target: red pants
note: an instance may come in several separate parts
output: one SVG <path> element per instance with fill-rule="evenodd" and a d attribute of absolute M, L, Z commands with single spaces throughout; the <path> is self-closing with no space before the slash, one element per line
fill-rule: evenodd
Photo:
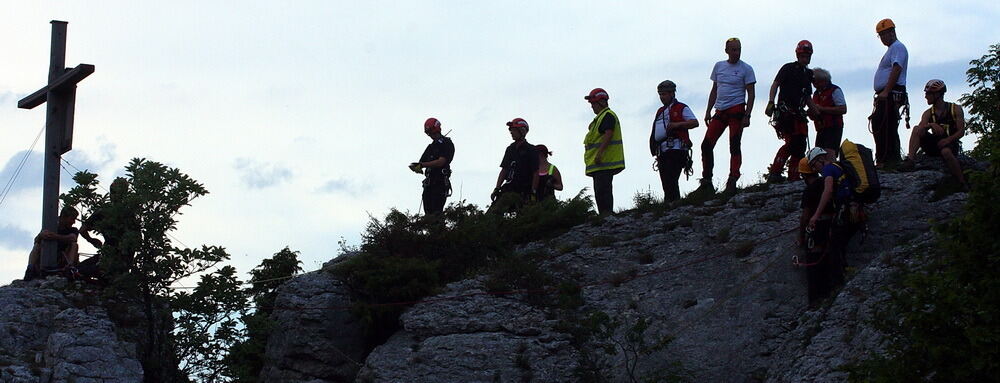
<path fill-rule="evenodd" d="M 793 135 L 786 135 L 784 138 L 784 143 L 778 150 L 768 173 L 781 174 L 787 162 L 788 176 L 788 181 L 796 181 L 801 179 L 798 169 L 799 162 L 804 156 L 808 140 L 808 135 L 797 134 Z"/>
<path fill-rule="evenodd" d="M 735 178 L 740 177 L 740 169 L 742 161 L 741 150 L 741 140 L 743 128 L 743 119 L 745 112 L 745 104 L 740 104 L 721 111 L 717 111 L 710 121 L 707 130 L 706 134 L 701 146 L 702 153 L 703 173 L 703 178 L 712 179 L 714 164 L 714 155 L 713 150 L 718 140 L 728 125 L 729 128 L 730 150 L 731 157 L 729 176 Z"/>

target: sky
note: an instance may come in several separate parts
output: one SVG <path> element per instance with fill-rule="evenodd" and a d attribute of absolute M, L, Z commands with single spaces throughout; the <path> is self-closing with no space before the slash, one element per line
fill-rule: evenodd
<path fill-rule="evenodd" d="M 666 78 L 678 83 L 677 97 L 703 117 L 712 83 L 708 78 L 714 63 L 725 59 L 724 41 L 733 35 L 742 39 L 742 59 L 753 67 L 758 81 L 752 125 L 743 133 L 743 185 L 758 183 L 780 144 L 762 111 L 770 84 L 780 65 L 794 60 L 795 43 L 806 38 L 816 47 L 811 66 L 828 69 L 847 97 L 845 138 L 873 147 L 866 120 L 871 111 L 873 71 L 885 50 L 874 30 L 875 22 L 890 16 L 910 54 L 908 79 L 915 124 L 926 107 L 920 89 L 931 77 L 945 80 L 952 101 L 968 90 L 964 82 L 969 61 L 981 57 L 1000 35 L 1000 3 L 987 1 L 699 2 L 631 1 L 575 1 L 411 1 L 323 1 L 259 2 L 255 1 L 91 2 L 59 1 L 4 2 L 0 21 L 0 185 L 7 185 L 22 159 L 26 162 L 0 207 L 0 285 L 20 277 L 41 219 L 41 142 L 25 155 L 44 123 L 44 109 L 18 110 L 17 101 L 45 85 L 52 20 L 68 21 L 67 65 L 94 64 L 97 71 L 78 85 L 73 150 L 63 156 L 71 165 L 97 173 L 106 185 L 135 157 L 145 158 L 176 167 L 205 185 L 210 193 L 183 209 L 175 236 L 182 246 L 218 245 L 227 248 L 233 265 L 244 273 L 286 246 L 298 251 L 307 271 L 338 255 L 340 239 L 355 246 L 370 217 L 381 217 L 392 208 L 413 212 L 420 208 L 421 178 L 407 169 L 430 141 L 421 130 L 426 117 L 437 117 L 456 145 L 451 203 L 462 199 L 481 206 L 488 204 L 509 134 L 504 123 L 518 116 L 530 122 L 529 143 L 548 145 L 564 177 L 564 199 L 593 184 L 583 173 L 582 141 L 594 113 L 583 98 L 594 87 L 606 88 L 622 126 L 627 169 L 614 178 L 615 207 L 628 209 L 640 190 L 662 195 L 647 144 L 653 114 L 660 105 L 655 86 Z M 716 147 L 716 186 L 725 182 L 728 140 L 725 136 Z M 705 126 L 691 131 L 697 160 Z M 694 189 L 698 180 L 681 178 L 682 194 Z M 72 187 L 69 173 L 62 173 L 62 193 Z M 900 135 L 905 142 L 910 133 L 900 124 Z M 83 252 L 94 251 L 82 240 Z"/>

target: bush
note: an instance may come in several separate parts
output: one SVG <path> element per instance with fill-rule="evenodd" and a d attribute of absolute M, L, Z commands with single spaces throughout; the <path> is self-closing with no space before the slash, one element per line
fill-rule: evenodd
<path fill-rule="evenodd" d="M 382 219 L 372 218 L 362 236 L 362 241 L 355 256 L 334 266 L 332 272 L 340 277 L 350 288 L 358 301 L 355 312 L 367 326 L 370 346 L 380 344 L 399 328 L 398 319 L 407 305 L 377 306 L 384 303 L 413 302 L 438 292 L 445 284 L 490 271 L 497 270 L 488 279 L 488 288 L 492 290 L 510 290 L 524 288 L 538 288 L 547 284 L 534 263 L 538 258 L 531 255 L 515 255 L 514 249 L 517 245 L 554 237 L 595 217 L 590 199 L 581 193 L 575 197 L 564 201 L 554 199 L 526 206 L 514 214 L 488 214 L 477 207 L 463 202 L 449 205 L 441 215 L 426 217 L 392 210 Z"/>

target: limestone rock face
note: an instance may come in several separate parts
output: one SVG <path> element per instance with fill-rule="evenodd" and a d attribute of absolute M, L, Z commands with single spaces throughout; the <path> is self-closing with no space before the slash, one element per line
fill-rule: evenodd
<path fill-rule="evenodd" d="M 802 182 L 779 184 L 758 192 L 742 192 L 727 201 L 711 201 L 702 206 L 684 206 L 662 214 L 621 214 L 575 228 L 557 238 L 527 245 L 521 251 L 546 251 L 549 256 L 541 268 L 580 285 L 584 304 L 576 312 L 602 312 L 627 324 L 643 317 L 650 325 L 642 333 L 648 345 L 666 336 L 673 339 L 664 348 L 637 356 L 625 352 L 627 326 L 620 327 L 611 339 L 623 343 L 605 353 L 594 344 L 580 343 L 553 308 L 528 302 L 523 294 L 485 295 L 481 277 L 453 283 L 441 294 L 413 306 L 401 318 L 402 329 L 362 360 L 360 354 L 350 354 L 362 366 L 355 377 L 361 382 L 579 382 L 579 369 L 585 361 L 597 359 L 614 382 L 655 376 L 664 369 L 700 382 L 746 382 L 843 381 L 847 376 L 836 367 L 882 350 L 884 339 L 867 321 L 888 296 L 884 289 L 916 250 L 932 245 L 932 221 L 946 220 L 961 210 L 966 194 L 959 193 L 931 202 L 931 192 L 943 174 L 935 170 L 920 170 L 911 173 L 882 173 L 883 195 L 870 209 L 869 233 L 855 235 L 848 247 L 848 282 L 818 309 L 807 308 L 807 286 L 804 268 L 791 263 L 800 250 L 796 244 Z M 358 366 L 348 364 L 341 355 L 360 328 L 341 311 L 331 313 L 279 308 L 275 315 L 282 327 L 268 346 L 268 371 L 281 371 L 289 381 L 351 381 Z M 350 299 L 343 285 L 328 275 L 317 273 L 295 279 L 282 289 L 278 307 L 339 306 Z"/>
<path fill-rule="evenodd" d="M 55 277 L 42 281 L 15 281 L 11 285 L 0 287 L 0 383 L 71 382 L 81 383 L 114 382 L 143 382 L 143 370 L 137 357 L 135 344 L 122 339 L 118 335 L 119 328 L 112 322 L 106 310 L 97 305 L 86 303 L 87 295 L 79 290 L 79 286 L 68 283 L 62 278 Z"/>
<path fill-rule="evenodd" d="M 272 318 L 277 325 L 268 342 L 265 356 L 266 362 L 261 375 L 261 382 L 351 382 L 362 363 L 366 349 L 363 329 L 359 321 L 345 308 L 351 306 L 351 297 L 345 285 L 326 272 L 321 270 L 296 277 L 279 288 Z"/>
<path fill-rule="evenodd" d="M 500 382 L 523 381 L 553 382 L 572 381 L 578 358 L 577 352 L 571 344 L 571 336 L 555 331 L 557 321 L 548 319 L 544 311 L 513 299 L 498 299 L 485 293 L 475 279 L 449 285 L 450 292 L 438 297 L 477 294 L 463 299 L 418 304 L 402 316 L 403 329 L 369 355 L 365 367 L 358 376 L 358 382 Z"/>

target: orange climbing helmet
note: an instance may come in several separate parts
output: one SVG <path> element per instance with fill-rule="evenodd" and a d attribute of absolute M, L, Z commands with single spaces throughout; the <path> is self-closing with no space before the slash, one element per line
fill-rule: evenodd
<path fill-rule="evenodd" d="M 895 28 L 896 27 L 894 23 L 891 19 L 887 18 L 880 21 L 876 24 L 876 28 L 875 28 L 877 33 L 881 33 L 884 31 Z"/>

